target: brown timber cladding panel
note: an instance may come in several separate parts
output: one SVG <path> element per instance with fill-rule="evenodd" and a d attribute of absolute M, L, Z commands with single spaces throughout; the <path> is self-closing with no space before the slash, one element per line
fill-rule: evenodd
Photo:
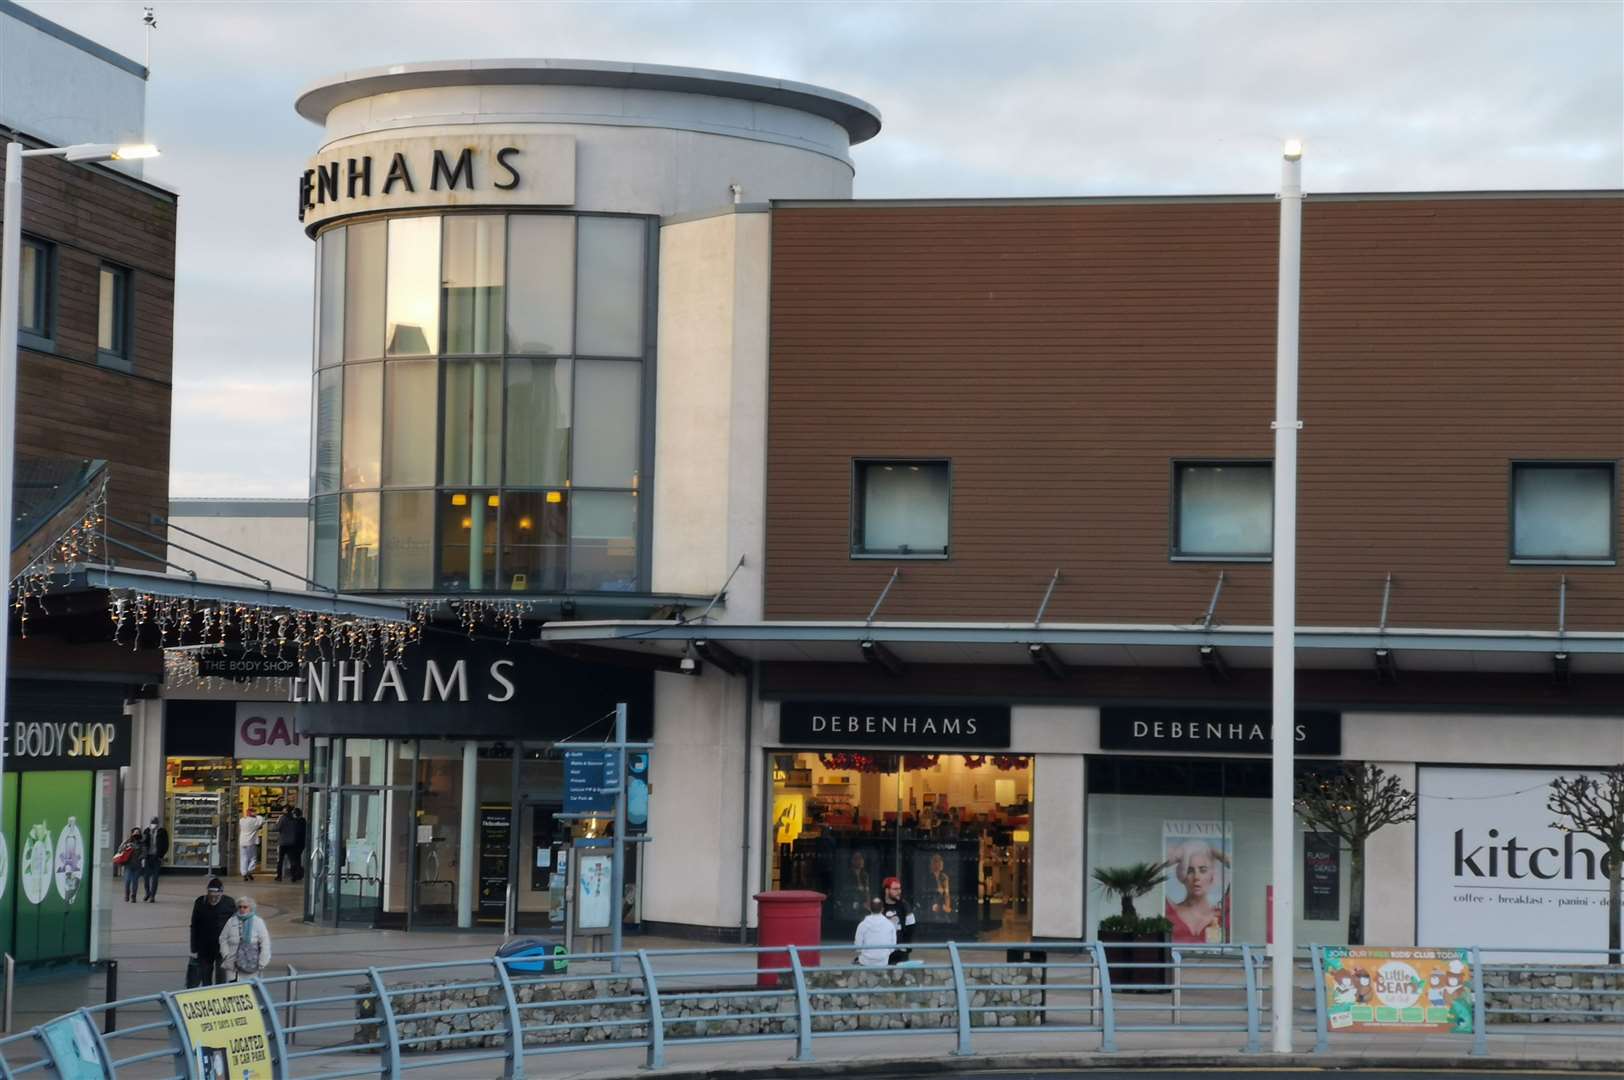
<path fill-rule="evenodd" d="M 50 159 L 30 159 L 25 170 L 23 232 L 57 245 L 55 352 L 20 350 L 17 443 L 19 452 L 61 457 L 102 458 L 109 462 L 109 513 L 160 534 L 163 530 L 148 523 L 151 514 L 167 514 L 170 436 L 176 203 L 172 195 L 123 182 L 97 169 Z M 132 272 L 131 374 L 96 365 L 100 265 L 103 260 L 123 266 Z M 112 535 L 150 551 L 161 551 L 163 545 L 113 528 Z M 113 556 L 126 565 L 157 566 L 128 552 L 115 550 Z"/>
<path fill-rule="evenodd" d="M 770 618 L 862 619 L 896 564 L 903 570 L 882 619 L 1030 620 L 1056 567 L 1064 574 L 1046 617 L 1051 621 L 1188 623 L 1204 611 L 1220 569 L 1228 574 L 1217 617 L 1232 625 L 1269 621 L 1270 566 L 1168 561 L 1173 459 L 1272 458 L 1278 210 L 1273 201 L 1134 204 L 789 208 L 774 210 L 766 606 Z M 1304 213 L 1298 621 L 1306 625 L 1375 625 L 1386 574 L 1394 574 L 1391 626 L 1555 629 L 1560 575 L 1569 575 L 1568 629 L 1617 630 L 1624 622 L 1624 568 L 1509 566 L 1508 464 L 1513 460 L 1624 458 L 1624 200 L 1557 198 L 1308 201 Z M 939 562 L 851 561 L 849 554 L 851 458 L 871 456 L 952 458 L 952 558 Z"/>

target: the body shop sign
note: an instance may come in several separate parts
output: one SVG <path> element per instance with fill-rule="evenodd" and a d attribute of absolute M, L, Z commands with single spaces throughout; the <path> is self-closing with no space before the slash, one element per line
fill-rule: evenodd
<path fill-rule="evenodd" d="M 307 756 L 307 748 L 304 740 L 295 729 L 293 705 L 283 702 L 237 702 L 236 710 L 235 756 L 237 760 L 304 760 Z"/>
<path fill-rule="evenodd" d="M 48 721 L 22 720 L 10 722 L 5 729 L 5 767 L 6 771 L 114 769 L 129 764 L 131 723 L 127 716 L 117 720 L 99 721 Z"/>
<path fill-rule="evenodd" d="M 1559 775 L 1577 775 L 1579 770 L 1487 769 L 1434 767 L 1418 770 L 1417 935 L 1419 941 L 1501 948 L 1529 947 L 1523 957 L 1536 957 L 1540 949 L 1605 949 L 1607 942 L 1607 886 L 1609 862 L 1597 841 L 1553 827 L 1555 816 L 1547 807 L 1550 780 Z"/>

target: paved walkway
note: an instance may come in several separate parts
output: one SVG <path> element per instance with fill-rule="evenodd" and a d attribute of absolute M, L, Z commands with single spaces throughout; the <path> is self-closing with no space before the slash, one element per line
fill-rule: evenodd
<path fill-rule="evenodd" d="M 1312 1033 L 1298 1033 L 1296 1045 L 1304 1054 L 1291 1058 L 1243 1054 L 1244 1036 L 1230 1033 L 1121 1031 L 1117 1054 L 1100 1054 L 1098 1034 L 975 1032 L 975 1069 L 1034 1069 L 1090 1067 L 1286 1066 L 1316 1067 L 1446 1065 L 1618 1070 L 1624 1059 L 1624 1037 L 1622 1025 L 1534 1025 L 1490 1037 L 1490 1059 L 1467 1059 L 1470 1038 L 1442 1036 L 1332 1036 L 1330 1055 L 1311 1055 Z M 302 923 L 299 887 L 262 879 L 253 884 L 227 883 L 229 892 L 247 891 L 258 900 L 273 937 L 272 975 L 283 975 L 289 962 L 302 973 L 350 971 L 375 966 L 489 958 L 500 940 L 494 933 L 473 931 L 413 932 L 315 927 Z M 819 1037 L 814 1044 L 816 1063 L 788 1065 L 794 1041 L 668 1046 L 667 1069 L 674 1074 L 846 1074 L 858 1060 L 873 1075 L 963 1070 L 967 1060 L 951 1058 L 955 1039 L 941 1034 L 902 1035 L 894 1032 L 866 1037 Z M 189 915 L 204 878 L 165 876 L 157 904 L 113 902 L 113 955 L 119 962 L 120 999 L 182 988 L 187 959 Z M 22 1030 L 73 1009 L 105 1000 L 104 974 L 81 972 L 31 977 L 19 982 L 13 1030 Z M 646 1057 L 640 1048 L 529 1055 L 526 1070 L 534 1075 L 591 1080 L 637 1075 Z M 492 1078 L 501 1075 L 500 1062 L 451 1063 L 431 1055 L 408 1055 L 403 1063 L 427 1076 Z M 299 1077 L 366 1069 L 380 1060 L 371 1053 L 344 1052 L 297 1061 Z M 646 937 L 628 939 L 629 948 L 693 948 L 694 942 Z M 714 968 L 750 968 L 754 958 L 744 955 L 706 962 Z M 356 979 L 345 977 L 307 993 L 344 993 Z M 121 1029 L 152 1017 L 120 1012 Z M 354 1017 L 354 1005 L 329 1006 L 335 1016 Z M 315 1008 L 301 1008 L 301 1022 L 308 1023 Z"/>

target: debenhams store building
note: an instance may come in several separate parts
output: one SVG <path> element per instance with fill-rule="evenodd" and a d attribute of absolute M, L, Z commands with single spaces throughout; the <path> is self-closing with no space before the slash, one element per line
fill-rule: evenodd
<path fill-rule="evenodd" d="M 405 65 L 347 75 L 307 89 L 296 105 L 326 136 L 299 180 L 299 217 L 316 250 L 310 576 L 345 593 L 490 603 L 472 635 L 457 625 L 430 630 L 400 668 L 324 666 L 295 687 L 297 724 L 312 743 L 309 917 L 413 926 L 501 924 L 510 903 L 519 929 L 546 927 L 556 900 L 550 847 L 563 840 L 561 739 L 603 739 L 616 701 L 629 702 L 633 735 L 672 740 L 655 758 L 657 800 L 696 797 L 711 804 L 654 829 L 654 843 L 680 857 L 666 867 L 647 854 L 632 869 L 634 918 L 718 930 L 739 925 L 738 835 L 747 814 L 744 680 L 682 676 L 678 662 L 626 665 L 613 653 L 533 647 L 540 621 L 695 616 L 728 584 L 713 612 L 750 620 L 761 614 L 760 515 L 765 414 L 768 198 L 849 198 L 853 174 L 849 148 L 879 131 L 879 115 L 862 101 L 816 87 L 716 72 L 611 63 L 536 60 Z M 660 909 L 657 896 L 710 889 L 715 912 L 696 920 Z"/>
<path fill-rule="evenodd" d="M 1125 296 L 1199 289 L 1201 331 L 1165 348 L 1181 364 L 1217 310 L 1263 314 L 1226 381 L 1266 380 L 1276 216 L 1272 199 L 851 205 L 851 148 L 880 130 L 872 106 L 817 87 L 715 72 L 571 60 L 415 64 L 347 75 L 307 90 L 297 108 L 326 134 L 299 181 L 300 219 L 317 246 L 311 576 L 345 593 L 460 601 L 472 624 L 433 628 L 400 669 L 325 670 L 299 687 L 298 727 L 313 740 L 310 916 L 400 925 L 547 925 L 554 901 L 551 846 L 563 840 L 561 739 L 601 739 L 615 701 L 629 701 L 634 733 L 651 736 L 649 843 L 638 847 L 630 911 L 646 928 L 715 937 L 749 930 L 760 889 L 810 886 L 826 893 L 825 934 L 844 937 L 885 876 L 901 876 L 929 937 L 1086 937 L 1113 906 L 1089 885 L 1094 869 L 1172 860 L 1175 878 L 1146 907 L 1171 914 L 1177 942 L 1264 941 L 1269 921 L 1267 635 L 1255 606 L 1267 592 L 1268 416 L 1238 436 L 1234 409 L 1138 443 L 1190 445 L 1194 462 L 1172 471 L 1159 459 L 1131 502 L 1158 539 L 1171 500 L 1184 542 L 1243 534 L 1221 565 L 1161 549 L 1143 580 L 1192 599 L 1111 601 L 1118 616 L 1085 625 L 1077 586 L 1049 568 L 1089 558 L 1077 545 L 1122 506 L 1091 505 L 1100 516 L 1039 553 L 1029 582 L 1011 547 L 985 572 L 1022 612 L 1008 617 L 1002 594 L 963 599 L 979 543 L 1017 518 L 1007 498 L 1045 499 L 1046 520 L 1072 513 L 1048 478 L 1108 471 L 1140 451 L 1116 445 L 1087 465 L 975 458 L 1002 360 L 1060 312 L 1106 321 L 1087 297 L 1025 310 L 1067 282 L 1114 282 Z M 1624 645 L 1615 632 L 1388 634 L 1328 631 L 1299 651 L 1307 670 L 1296 735 L 1305 770 L 1376 761 L 1421 793 L 1420 821 L 1379 832 L 1364 869 L 1369 942 L 1509 944 L 1532 923 L 1507 919 L 1492 849 L 1514 835 L 1580 915 L 1550 920 L 1536 945 L 1593 943 L 1600 869 L 1593 846 L 1552 836 L 1541 793 L 1553 770 L 1624 757 L 1616 687 Z M 1583 503 L 1600 522 L 1572 565 L 1516 567 L 1519 582 L 1569 583 L 1590 618 L 1616 594 L 1617 453 L 1546 439 L 1535 457 L 1584 459 L 1573 472 L 1524 472 L 1530 515 Z M 1353 866 L 1331 838 L 1297 829 L 1298 941 L 1346 940 Z M 1447 201 L 1422 205 L 1428 229 L 1495 228 L 1494 214 L 1543 213 L 1579 223 L 1561 237 L 1608 236 L 1607 205 L 1478 202 L 1463 227 Z M 1367 693 L 1396 640 L 1400 659 L 1518 681 L 1520 698 L 1493 712 L 1470 682 L 1417 698 L 1425 671 Z M 1032 444 L 1066 453 L 1091 416 L 1087 389 L 1027 399 Z M 1364 203 L 1312 203 L 1306 237 L 1325 214 L 1365 214 Z M 1548 697 L 1544 678 L 1558 649 L 1574 686 Z M 1366 282 L 1368 274 L 1324 242 L 1315 257 Z M 990 324 L 919 344 L 968 311 Z M 1042 244 L 1075 274 L 1023 257 Z M 985 443 L 1019 455 L 1026 432 Z M 1369 213 L 1406 214 L 1405 199 L 1384 199 Z M 1366 606 L 1387 610 L 1376 576 Z"/>

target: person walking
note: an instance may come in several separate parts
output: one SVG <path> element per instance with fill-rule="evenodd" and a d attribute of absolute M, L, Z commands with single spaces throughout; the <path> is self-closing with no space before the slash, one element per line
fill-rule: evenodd
<path fill-rule="evenodd" d="M 240 861 L 240 869 L 243 881 L 252 882 L 254 872 L 258 864 L 260 842 L 265 820 L 245 807 L 244 816 L 238 821 L 238 838 Z"/>
<path fill-rule="evenodd" d="M 115 865 L 122 873 L 124 882 L 124 890 L 126 902 L 135 902 L 137 895 L 137 889 L 141 879 L 141 862 L 143 854 L 142 831 L 139 827 L 130 829 L 130 834 L 120 847 L 113 860 Z"/>
<path fill-rule="evenodd" d="M 194 902 L 190 925 L 190 948 L 192 961 L 197 967 L 198 985 L 205 986 L 224 982 L 220 944 L 221 936 L 228 922 L 232 921 L 236 906 L 231 897 L 224 894 L 222 881 L 217 877 L 213 877 L 208 881 L 205 893 Z"/>
<path fill-rule="evenodd" d="M 855 944 L 858 949 L 857 962 L 860 966 L 888 966 L 893 949 L 897 942 L 897 929 L 884 914 L 884 902 L 878 898 L 869 900 L 869 913 L 858 925 L 855 936 Z"/>
<path fill-rule="evenodd" d="M 236 901 L 236 918 L 228 919 L 218 938 L 219 949 L 225 981 L 236 982 L 256 977 L 268 966 L 271 958 L 271 939 L 264 920 L 257 915 L 257 903 L 249 896 L 239 896 Z"/>
<path fill-rule="evenodd" d="M 145 885 L 144 898 L 147 903 L 155 902 L 161 866 L 169 850 L 170 838 L 168 831 L 162 826 L 158 817 L 154 816 L 142 834 L 142 877 Z"/>
<path fill-rule="evenodd" d="M 283 866 L 287 862 L 290 881 L 297 882 L 302 880 L 302 859 L 306 836 L 306 823 L 299 808 L 293 807 L 280 819 L 277 832 L 279 848 L 275 880 L 283 881 Z"/>

